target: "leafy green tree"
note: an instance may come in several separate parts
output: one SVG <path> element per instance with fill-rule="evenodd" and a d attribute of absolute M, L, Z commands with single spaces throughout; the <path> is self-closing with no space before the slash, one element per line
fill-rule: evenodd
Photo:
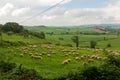
<path fill-rule="evenodd" d="M 40 33 L 41 37 L 40 35 L 41 39 L 45 39 L 45 33 L 43 32 Z"/>
<path fill-rule="evenodd" d="M 3 25 L 1 23 L 0 25 L 0 45 L 2 42 L 2 29 Z"/>
<path fill-rule="evenodd" d="M 9 22 L 5 24 L 2 28 L 3 31 L 6 32 L 10 32 L 11 31 L 15 33 L 19 33 L 23 31 L 23 26 L 22 26 L 15 22 Z"/>
<path fill-rule="evenodd" d="M 72 40 L 75 44 L 76 42 L 76 46 L 78 49 L 79 45 L 79 39 L 78 35 L 74 36 L 73 35 Z"/>
<path fill-rule="evenodd" d="M 95 47 L 97 44 L 97 42 L 95 41 L 90 41 L 90 48 L 95 48 Z"/>

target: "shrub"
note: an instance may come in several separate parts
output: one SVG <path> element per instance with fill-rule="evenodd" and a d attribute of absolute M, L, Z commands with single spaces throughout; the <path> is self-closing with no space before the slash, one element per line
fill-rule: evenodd
<path fill-rule="evenodd" d="M 64 40 L 64 38 L 60 37 L 59 40 Z"/>
<path fill-rule="evenodd" d="M 90 41 L 90 48 L 95 48 L 95 47 L 97 44 L 97 42 L 95 41 Z"/>
<path fill-rule="evenodd" d="M 62 45 L 65 46 L 72 47 L 72 44 L 66 44 Z"/>
<path fill-rule="evenodd" d="M 120 75 L 119 77 L 120 73 L 120 58 L 118 57 L 108 56 L 108 58 L 106 62 L 104 62 L 106 63 L 98 67 L 94 66 L 88 66 L 81 71 L 82 70 L 78 70 L 78 72 L 76 73 L 70 73 L 66 76 L 63 76 L 59 78 L 55 79 L 56 80 L 120 80 Z"/>
<path fill-rule="evenodd" d="M 12 70 L 16 67 L 16 64 L 14 63 L 6 62 L 4 61 L 0 61 L 0 70 L 3 72 L 8 72 Z"/>
<path fill-rule="evenodd" d="M 111 65 L 113 65 L 119 68 L 120 68 L 120 57 L 114 57 L 111 55 L 109 55 L 107 60 L 106 63 L 106 64 Z"/>
<path fill-rule="evenodd" d="M 23 65 L 21 65 L 17 68 L 16 69 L 11 75 L 10 75 L 8 79 L 12 80 L 10 79 L 15 80 L 42 80 L 44 79 L 40 76 L 38 74 L 34 69 L 28 69 L 21 66 Z"/>
<path fill-rule="evenodd" d="M 8 34 L 7 35 L 11 36 L 11 35 L 15 34 L 11 31 L 10 31 L 6 33 Z"/>
<path fill-rule="evenodd" d="M 107 43 L 107 47 L 111 47 L 111 46 L 110 42 L 108 45 Z"/>

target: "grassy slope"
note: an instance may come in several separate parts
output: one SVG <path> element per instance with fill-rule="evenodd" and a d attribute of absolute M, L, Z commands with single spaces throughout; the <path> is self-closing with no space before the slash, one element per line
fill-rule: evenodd
<path fill-rule="evenodd" d="M 13 41 L 22 41 L 26 43 L 35 44 L 37 44 L 38 47 L 34 50 L 28 50 L 26 55 L 25 53 L 23 57 L 20 57 L 20 54 L 25 52 L 21 49 L 24 47 L 28 47 L 26 46 L 11 47 L 5 48 L 0 47 L 0 53 L 6 53 L 6 55 L 11 57 L 11 61 L 17 63 L 19 66 L 19 64 L 23 64 L 25 67 L 29 68 L 33 68 L 38 71 L 40 75 L 41 75 L 45 78 L 52 78 L 50 79 L 57 77 L 61 75 L 65 75 L 66 74 L 70 71 L 76 71 L 78 67 L 79 68 L 82 69 L 84 67 L 82 63 L 87 61 L 87 59 L 83 59 L 79 61 L 74 60 L 75 56 L 71 55 L 64 57 L 64 55 L 62 51 L 61 50 L 65 49 L 71 51 L 72 49 L 72 48 L 65 46 L 64 47 L 60 46 L 53 46 L 53 48 L 51 49 L 43 48 L 40 46 L 44 43 L 46 43 L 50 42 L 55 44 L 59 43 L 64 44 L 69 44 L 76 45 L 72 42 L 71 37 L 74 35 L 52 35 L 54 36 L 47 35 L 45 40 L 42 40 L 35 37 L 27 38 L 23 38 L 23 36 L 14 35 L 10 36 L 3 34 L 3 38 L 4 40 Z M 120 40 L 119 38 L 116 38 L 116 35 L 84 35 L 80 35 L 80 46 L 89 46 L 89 41 L 94 40 L 99 41 L 97 47 L 99 47 L 103 48 L 109 43 L 111 43 L 112 47 L 108 49 L 120 49 L 120 46 L 117 44 L 120 44 L 119 40 Z M 105 56 L 105 54 L 100 52 L 99 53 L 95 53 L 91 51 L 83 50 L 78 50 L 74 49 L 78 54 L 79 52 L 79 57 L 84 54 L 90 55 L 99 54 L 101 56 Z M 32 59 L 29 55 L 29 53 L 33 53 L 33 54 L 37 53 L 40 54 L 42 53 L 45 52 L 45 55 L 44 55 L 42 60 L 40 60 Z M 70 64 L 66 65 L 61 65 L 62 61 L 69 58 L 73 60 L 72 61 Z M 90 64 L 93 65 L 98 65 L 98 66 L 104 62 L 102 61 L 96 60 L 95 63 Z M 48 57 L 47 57 L 47 54 L 51 54 L 52 58 Z M 56 54 L 52 55 L 51 53 L 53 50 Z M 63 40 L 59 40 L 60 37 L 62 37 L 65 39 Z M 104 37 L 108 38 L 106 39 L 108 40 L 103 40 Z M 72 55 L 72 52 L 68 52 L 71 53 Z M 82 30 L 85 31 L 85 30 L 86 29 Z M 49 30 L 48 31 L 49 33 Z"/>
<path fill-rule="evenodd" d="M 30 28 L 32 27 L 28 28 L 28 30 L 35 32 L 42 32 L 40 31 L 47 32 L 54 32 L 54 35 L 50 36 L 51 35 L 47 35 L 47 38 L 52 39 L 54 39 L 56 42 L 53 41 L 56 45 L 56 43 L 63 44 L 71 44 L 75 46 L 76 45 L 72 42 L 71 38 L 75 35 L 74 34 L 76 34 L 77 31 L 82 32 L 89 32 L 94 28 L 56 28 L 52 27 L 44 28 L 35 27 L 34 29 L 34 27 Z M 120 37 L 115 36 L 117 35 L 112 35 L 110 34 L 108 35 L 79 35 L 80 46 L 88 46 L 90 45 L 90 41 L 93 40 L 97 41 L 98 45 L 97 43 L 97 48 L 106 48 L 106 45 L 110 43 L 110 44 L 113 46 L 108 49 L 115 49 L 119 50 L 120 48 L 119 44 L 120 45 L 119 39 L 120 41 Z M 68 32 L 73 34 L 73 35 L 69 34 L 70 35 L 62 35 L 60 34 L 65 32 Z M 65 40 L 59 40 L 59 38 L 63 38 Z M 106 40 L 104 40 L 104 38 L 105 36 Z M 51 39 L 50 42 L 52 42 L 52 41 Z"/>
<path fill-rule="evenodd" d="M 20 57 L 20 54 L 25 52 L 21 49 L 24 47 L 16 47 L 18 48 L 12 47 L 8 48 L 6 52 L 6 48 L 2 48 L 2 51 L 7 53 L 5 54 L 10 57 L 11 57 L 11 61 L 17 63 L 19 66 L 19 64 L 23 64 L 25 67 L 29 68 L 33 68 L 38 71 L 40 75 L 41 75 L 45 78 L 51 78 L 51 79 L 59 76 L 67 74 L 70 70 L 71 71 L 75 72 L 78 68 L 81 69 L 85 66 L 82 65 L 84 64 L 82 63 L 87 61 L 87 57 L 86 59 L 81 59 L 80 61 L 76 61 L 75 58 L 76 57 L 74 54 L 73 56 L 71 51 L 72 49 L 73 48 L 63 47 L 60 46 L 60 47 L 55 46 L 50 49 L 40 47 L 40 45 L 38 45 L 38 47 L 34 50 L 29 49 L 26 54 L 25 53 L 23 57 Z M 74 51 L 75 49 L 77 53 L 79 53 L 79 55 L 77 55 L 77 57 L 79 57 L 85 54 L 90 55 L 97 54 L 101 56 L 105 56 L 105 54 L 101 53 L 95 53 L 91 51 L 81 50 L 76 50 L 74 47 Z M 43 55 L 43 59 L 42 60 L 38 59 L 32 59 L 29 55 L 29 53 L 36 54 L 34 53 L 42 54 L 44 52 L 46 53 Z M 65 57 L 63 52 L 60 50 L 64 50 L 62 49 L 69 50 L 71 55 Z M 71 59 L 72 60 L 70 64 L 66 65 L 62 65 L 61 63 L 65 60 L 67 59 Z M 95 60 L 95 62 L 93 63 L 90 64 L 92 65 L 98 65 L 98 66 L 103 63 L 102 60 Z M 47 54 L 51 54 L 51 57 L 47 57 Z M 54 51 L 57 54 L 53 54 L 50 52 Z"/>

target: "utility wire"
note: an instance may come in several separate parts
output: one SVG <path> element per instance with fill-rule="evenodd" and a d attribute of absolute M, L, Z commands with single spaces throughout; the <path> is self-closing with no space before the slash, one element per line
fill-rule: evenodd
<path fill-rule="evenodd" d="M 56 7 L 61 4 L 61 3 L 65 1 L 66 0 L 63 0 L 59 2 L 48 8 L 39 13 L 36 14 L 22 21 L 20 21 L 20 23 L 24 22 L 33 18 L 39 15 L 41 15 L 46 12 L 54 8 L 55 7 Z"/>

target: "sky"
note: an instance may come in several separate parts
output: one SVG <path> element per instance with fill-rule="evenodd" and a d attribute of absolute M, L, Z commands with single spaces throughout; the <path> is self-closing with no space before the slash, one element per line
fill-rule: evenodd
<path fill-rule="evenodd" d="M 59 5 L 58 6 L 51 9 L 46 12 L 42 13 L 43 14 L 35 15 L 42 12 L 44 12 L 43 11 L 61 1 L 63 0 L 0 0 L 0 24 L 4 24 L 8 22 L 16 22 L 22 25 L 31 25 L 31 26 L 35 25 L 39 25 L 56 26 L 71 26 L 93 24 L 120 24 L 120 0 L 65 0 Z"/>

